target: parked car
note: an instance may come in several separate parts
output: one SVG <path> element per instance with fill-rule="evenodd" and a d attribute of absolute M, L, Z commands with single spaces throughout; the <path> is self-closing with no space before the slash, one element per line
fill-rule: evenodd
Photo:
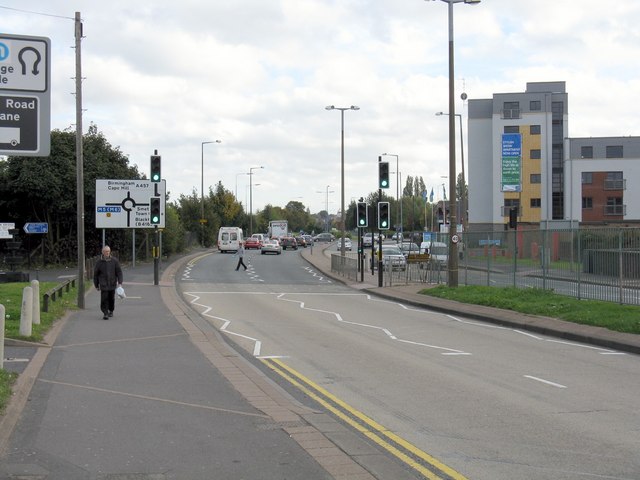
<path fill-rule="evenodd" d="M 335 238 L 332 234 L 328 233 L 320 233 L 314 237 L 314 241 L 317 242 L 331 242 L 335 240 Z"/>
<path fill-rule="evenodd" d="M 345 238 L 345 250 L 351 251 L 352 249 L 352 243 L 350 239 L 349 238 Z M 336 243 L 336 248 L 339 252 L 341 249 L 342 242 L 341 239 L 338 239 Z"/>
<path fill-rule="evenodd" d="M 384 271 L 391 270 L 398 270 L 405 271 L 407 263 L 405 256 L 397 245 L 387 244 L 382 244 L 382 263 Z M 374 270 L 378 268 L 378 248 L 376 248 L 375 253 L 372 259 L 373 264 L 372 266 Z"/>
<path fill-rule="evenodd" d="M 262 245 L 262 242 L 257 238 L 253 236 L 247 238 L 244 243 L 245 249 L 260 249 Z"/>
<path fill-rule="evenodd" d="M 299 249 L 298 248 L 297 240 L 293 237 L 283 237 L 280 243 L 283 250 L 286 250 L 287 248 L 291 248 L 295 250 Z"/>
<path fill-rule="evenodd" d="M 367 232 L 369 233 L 365 233 L 362 240 L 363 246 L 364 247 L 371 247 L 373 242 L 373 236 L 371 232 Z"/>
<path fill-rule="evenodd" d="M 440 242 L 422 242 L 420 246 L 420 253 L 426 253 L 430 254 L 430 259 L 437 262 L 441 265 L 446 265 L 448 262 L 448 247 L 446 243 Z"/>
<path fill-rule="evenodd" d="M 281 254 L 282 252 L 282 248 L 277 240 L 273 239 L 268 239 L 263 242 L 261 249 L 261 254 L 263 255 L 268 253 Z"/>
<path fill-rule="evenodd" d="M 416 254 L 420 253 L 420 248 L 416 243 L 410 242 L 402 242 L 399 246 L 400 249 L 403 253 L 406 256 L 410 254 Z"/>

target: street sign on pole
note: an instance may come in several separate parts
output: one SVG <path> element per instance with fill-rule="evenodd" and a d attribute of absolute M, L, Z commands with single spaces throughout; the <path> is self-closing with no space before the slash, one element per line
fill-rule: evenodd
<path fill-rule="evenodd" d="M 13 239 L 13 235 L 9 231 L 15 229 L 15 223 L 4 222 L 0 222 L 0 239 Z"/>
<path fill-rule="evenodd" d="M 51 47 L 50 38 L 0 34 L 0 155 L 48 156 L 50 152 L 50 55 Z"/>
<path fill-rule="evenodd" d="M 48 233 L 48 223 L 44 222 L 28 222 L 23 227 L 24 232 L 28 234 L 43 234 Z"/>
<path fill-rule="evenodd" d="M 165 228 L 165 215 L 166 181 L 154 182 L 147 180 L 126 180 L 118 179 L 110 180 L 96 179 L 96 210 L 95 214 L 96 228 L 152 228 L 156 226 L 160 228 Z M 151 198 L 160 198 L 160 220 L 158 224 L 151 223 Z"/>

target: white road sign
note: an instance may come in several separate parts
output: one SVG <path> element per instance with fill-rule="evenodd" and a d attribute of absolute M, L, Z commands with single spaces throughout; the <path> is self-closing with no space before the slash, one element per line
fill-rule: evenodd
<path fill-rule="evenodd" d="M 51 43 L 49 38 L 6 34 L 0 33 L 0 155 L 48 156 L 50 152 L 50 99 Z"/>
<path fill-rule="evenodd" d="M 9 232 L 9 230 L 15 229 L 15 223 L 3 222 L 4 223 L 0 223 L 0 239 L 12 239 L 13 237 Z"/>
<path fill-rule="evenodd" d="M 154 182 L 147 180 L 96 180 L 96 206 L 95 219 L 97 228 L 153 228 L 157 225 L 151 225 L 150 218 L 150 199 L 155 196 L 160 198 L 161 211 L 159 228 L 165 228 L 166 181 Z"/>

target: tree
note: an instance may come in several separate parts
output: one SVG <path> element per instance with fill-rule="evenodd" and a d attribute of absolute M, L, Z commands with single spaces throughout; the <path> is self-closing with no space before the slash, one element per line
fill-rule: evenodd
<path fill-rule="evenodd" d="M 28 222 L 46 222 L 49 226 L 48 233 L 41 237 L 46 258 L 49 262 L 66 263 L 77 261 L 77 182 L 74 132 L 54 130 L 51 134 L 51 154 L 47 157 L 34 157 L 12 156 L 0 162 L 1 189 L 0 218 L 13 222 L 18 226 Z M 83 136 L 84 177 L 85 249 L 88 255 L 98 254 L 101 249 L 101 232 L 95 228 L 95 179 L 141 179 L 136 167 L 129 166 L 128 158 L 117 148 L 112 147 L 93 124 L 90 131 Z M 108 240 L 114 252 L 122 251 L 128 234 L 121 231 L 112 231 Z M 34 251 L 41 249 L 38 245 L 33 245 Z"/>

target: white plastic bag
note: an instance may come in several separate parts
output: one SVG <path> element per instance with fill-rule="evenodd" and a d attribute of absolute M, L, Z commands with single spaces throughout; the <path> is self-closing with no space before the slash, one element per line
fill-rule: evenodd
<path fill-rule="evenodd" d="M 123 287 L 121 285 L 117 287 L 116 292 L 117 296 L 122 299 L 126 298 L 126 294 Z"/>

